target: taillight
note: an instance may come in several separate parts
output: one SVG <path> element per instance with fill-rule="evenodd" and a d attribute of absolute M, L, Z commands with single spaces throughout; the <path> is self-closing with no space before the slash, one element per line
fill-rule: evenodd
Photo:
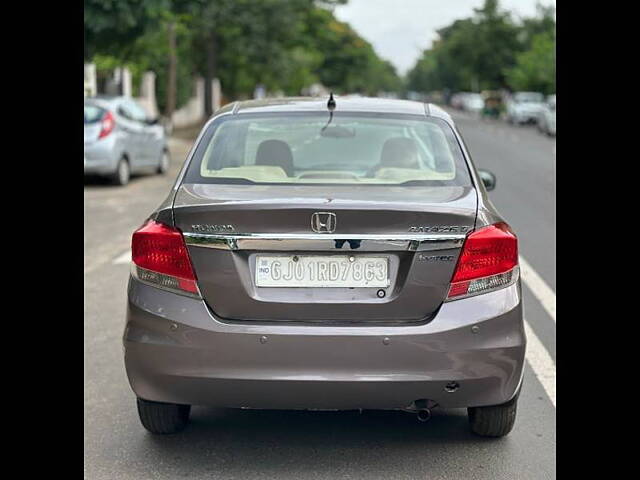
<path fill-rule="evenodd" d="M 199 295 L 195 276 L 190 259 L 182 234 L 179 230 L 157 222 L 150 220 L 133 234 L 132 241 L 132 260 L 135 265 L 134 270 L 137 278 L 145 282 L 155 284 L 161 287 L 195 294 Z"/>
<path fill-rule="evenodd" d="M 517 238 L 508 225 L 504 223 L 498 223 L 480 229 L 468 235 L 463 246 L 451 283 L 447 299 L 451 299 L 483 293 L 507 286 L 515 282 L 518 277 L 518 257 Z"/>
<path fill-rule="evenodd" d="M 106 111 L 102 118 L 101 123 L 101 129 L 98 137 L 99 139 L 107 136 L 114 130 L 115 124 L 115 119 L 113 115 L 110 111 Z"/>

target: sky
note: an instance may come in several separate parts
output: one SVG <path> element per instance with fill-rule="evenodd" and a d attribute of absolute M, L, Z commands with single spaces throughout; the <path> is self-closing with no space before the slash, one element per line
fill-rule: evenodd
<path fill-rule="evenodd" d="M 403 75 L 413 66 L 423 50 L 429 47 L 437 35 L 435 30 L 451 24 L 454 20 L 473 16 L 473 8 L 481 7 L 485 0 L 350 0 L 346 5 L 336 7 L 334 13 L 339 20 L 349 23 L 359 34 L 372 44 L 379 56 L 390 61 L 396 68 L 399 74 Z M 536 0 L 500 0 L 499 4 L 502 9 L 511 11 L 515 18 L 533 16 L 536 12 Z M 555 0 L 537 0 L 543 5 L 555 5 Z"/>

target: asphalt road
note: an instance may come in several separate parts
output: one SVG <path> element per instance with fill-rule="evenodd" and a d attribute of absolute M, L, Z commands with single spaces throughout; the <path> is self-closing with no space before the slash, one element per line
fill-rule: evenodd
<path fill-rule="evenodd" d="M 242 411 L 193 407 L 190 426 L 180 435 L 155 437 L 147 433 L 138 422 L 134 396 L 128 385 L 124 369 L 121 340 L 129 266 L 126 260 L 131 233 L 166 196 L 191 143 L 183 140 L 171 142 L 173 161 L 169 175 L 134 178 L 126 188 L 115 187 L 102 182 L 85 182 L 85 310 L 84 341 L 85 363 L 85 479 L 262 478 L 324 478 L 535 479 L 555 479 L 555 394 L 551 400 L 536 359 L 544 349 L 555 363 L 555 322 L 525 281 L 524 290 L 525 314 L 532 331 L 541 342 L 532 351 L 533 359 L 527 364 L 516 426 L 509 436 L 496 440 L 479 438 L 468 432 L 466 410 L 435 410 L 431 422 L 419 423 L 414 416 L 403 412 L 316 412 Z M 492 170 L 499 180 L 491 199 L 519 235 L 522 254 L 547 286 L 555 291 L 555 140 L 543 136 L 530 127 L 513 127 L 497 122 L 481 122 L 464 115 L 454 114 L 478 167 Z"/>

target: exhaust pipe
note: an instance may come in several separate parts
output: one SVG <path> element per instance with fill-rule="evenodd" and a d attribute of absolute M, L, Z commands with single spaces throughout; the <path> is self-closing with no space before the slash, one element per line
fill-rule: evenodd
<path fill-rule="evenodd" d="M 431 410 L 427 408 L 424 408 L 417 411 L 417 417 L 418 421 L 422 422 L 426 422 L 430 420 L 431 416 Z"/>

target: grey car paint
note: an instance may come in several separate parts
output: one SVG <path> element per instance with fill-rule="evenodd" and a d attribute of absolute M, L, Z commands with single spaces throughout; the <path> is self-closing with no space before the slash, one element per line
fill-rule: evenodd
<path fill-rule="evenodd" d="M 124 158 L 128 161 L 131 173 L 144 173 L 156 170 L 160 165 L 163 153 L 167 150 L 167 140 L 164 127 L 159 124 L 149 124 L 144 116 L 144 110 L 131 99 L 126 97 L 89 97 L 84 104 L 95 105 L 111 112 L 115 119 L 115 127 L 112 133 L 103 138 L 99 139 L 100 123 L 85 124 L 84 133 L 84 174 L 108 176 L 115 174 L 120 159 Z"/>
<path fill-rule="evenodd" d="M 520 281 L 497 291 L 450 302 L 443 302 L 455 263 L 439 265 L 431 275 L 426 275 L 418 259 L 419 252 L 405 245 L 391 254 L 395 259 L 396 283 L 384 299 L 368 298 L 364 292 L 354 292 L 350 298 L 292 298 L 289 290 L 264 294 L 251 284 L 251 257 L 256 251 L 189 245 L 203 299 L 167 292 L 130 278 L 126 327 L 124 332 L 125 362 L 130 385 L 138 397 L 153 401 L 231 407 L 349 409 L 355 408 L 414 409 L 417 401 L 428 400 L 445 407 L 496 405 L 514 398 L 522 380 L 526 340 L 524 336 Z M 301 232 L 296 224 L 328 203 L 340 216 L 350 216 L 356 208 L 360 214 L 346 222 L 349 236 L 373 234 L 383 237 L 405 234 L 411 222 L 466 225 L 473 229 L 503 220 L 491 202 L 451 117 L 435 105 L 390 100 L 342 99 L 340 108 L 361 112 L 369 111 L 436 116 L 446 121 L 453 130 L 469 167 L 473 188 L 441 187 L 436 193 L 423 188 L 422 195 L 403 190 L 405 203 L 378 193 L 364 209 L 364 194 L 341 186 L 323 187 L 323 193 L 306 187 L 299 205 L 285 202 L 279 186 L 264 192 L 245 188 L 241 194 L 231 186 L 182 184 L 183 175 L 193 155 L 193 148 L 170 195 L 150 217 L 189 231 L 192 220 L 202 224 L 202 215 L 211 215 L 211 223 L 228 222 L 230 210 L 238 230 L 284 233 Z M 220 116 L 267 110 L 323 110 L 326 104 L 319 100 L 288 99 L 275 101 L 241 102 L 224 107 L 203 129 Z M 444 386 L 454 380 L 461 387 L 450 393 Z M 460 246 L 440 252 L 459 255 Z M 378 224 L 367 213 L 380 215 Z M 271 212 L 268 218 L 255 213 Z"/>
<path fill-rule="evenodd" d="M 329 195 L 326 187 L 255 186 L 237 185 L 182 185 L 174 202 L 175 225 L 184 232 L 191 232 L 194 224 L 233 224 L 238 232 L 301 234 L 309 233 L 309 219 L 314 212 L 328 210 L 335 212 L 340 222 L 338 232 L 351 242 L 329 242 L 327 246 L 313 250 L 348 254 L 361 251 L 366 244 L 359 235 L 365 233 L 383 238 L 407 233 L 409 225 L 449 225 L 473 228 L 477 201 L 475 189 L 465 187 L 389 187 L 374 189 L 350 185 L 332 187 Z M 336 321 L 418 322 L 427 320 L 435 313 L 447 293 L 464 234 L 458 243 L 437 253 L 451 256 L 450 262 L 420 262 L 405 242 L 388 242 L 385 251 L 389 253 L 392 284 L 388 287 L 384 298 L 378 298 L 373 288 L 340 289 L 306 288 L 258 288 L 253 284 L 255 255 L 252 250 L 233 251 L 203 248 L 197 244 L 188 245 L 202 295 L 218 317 L 231 320 Z M 260 252 L 280 250 L 282 242 L 263 243 Z M 305 253 L 290 241 L 284 243 L 292 253 Z M 315 305 L 311 309 L 307 303 L 311 298 Z M 213 264 L 218 268 L 207 268 Z"/>

